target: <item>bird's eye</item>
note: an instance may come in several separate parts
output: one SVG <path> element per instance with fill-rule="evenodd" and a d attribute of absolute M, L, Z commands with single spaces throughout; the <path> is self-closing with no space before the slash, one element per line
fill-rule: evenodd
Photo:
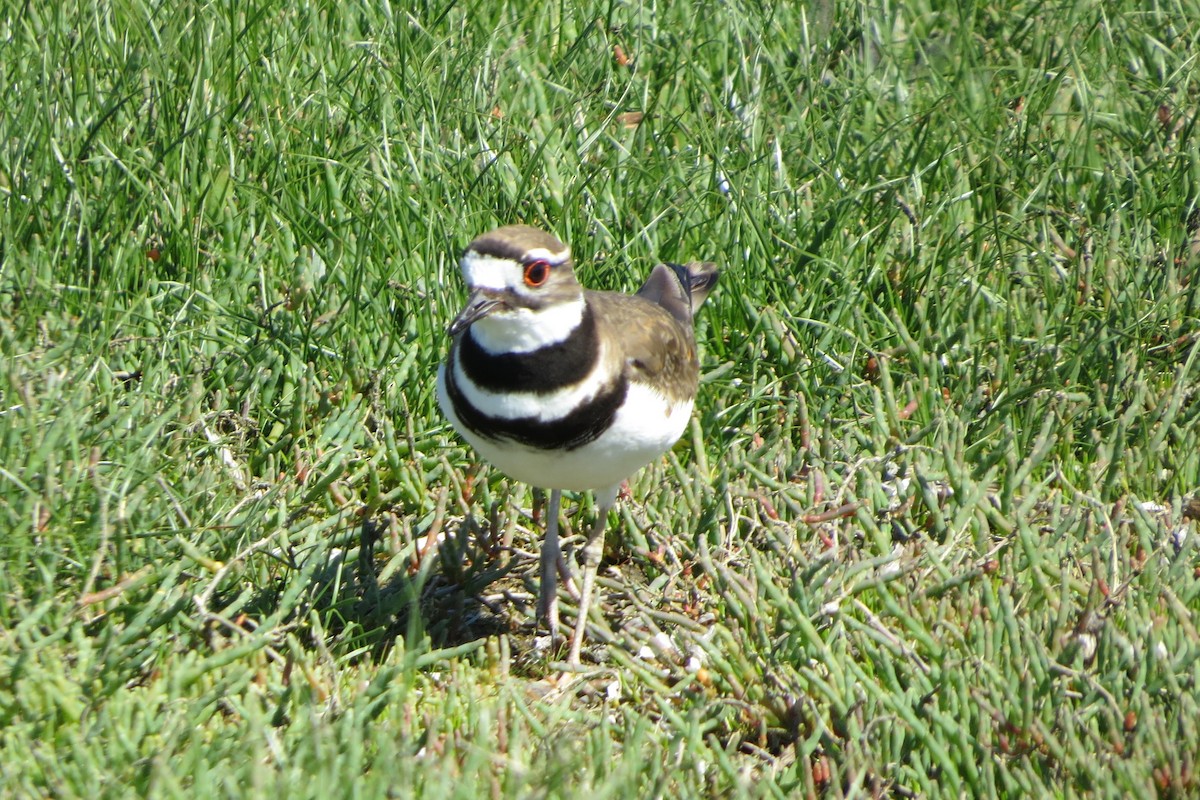
<path fill-rule="evenodd" d="M 550 273 L 550 265 L 545 261 L 540 260 L 531 262 L 525 266 L 524 273 L 524 281 L 526 285 L 532 288 L 538 287 L 544 284 L 549 277 Z"/>

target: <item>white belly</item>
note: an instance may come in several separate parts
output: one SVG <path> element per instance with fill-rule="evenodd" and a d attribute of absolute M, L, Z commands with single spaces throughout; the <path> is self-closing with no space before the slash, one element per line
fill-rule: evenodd
<path fill-rule="evenodd" d="M 504 440 L 495 441 L 478 436 L 464 426 L 455 413 L 446 391 L 444 366 L 438 369 L 437 395 L 440 408 L 459 433 L 482 458 L 512 478 L 542 488 L 580 491 L 613 487 L 667 451 L 681 436 L 687 425 L 693 405 L 691 401 L 672 405 L 659 393 L 641 384 L 631 383 L 624 404 L 617 413 L 611 427 L 593 441 L 572 450 L 540 450 Z"/>

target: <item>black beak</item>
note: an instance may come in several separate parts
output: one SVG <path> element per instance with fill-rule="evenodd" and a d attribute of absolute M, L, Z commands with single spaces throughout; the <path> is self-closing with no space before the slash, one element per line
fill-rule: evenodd
<path fill-rule="evenodd" d="M 466 306 L 453 321 L 449 327 L 448 331 L 451 336 L 455 336 L 475 321 L 486 316 L 503 305 L 503 300 L 488 290 L 478 289 L 471 295 Z"/>

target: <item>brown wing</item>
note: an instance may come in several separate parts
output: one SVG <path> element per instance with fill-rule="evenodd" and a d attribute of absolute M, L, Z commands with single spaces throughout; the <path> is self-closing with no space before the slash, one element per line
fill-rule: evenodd
<path fill-rule="evenodd" d="M 660 386 L 667 397 L 680 400 L 690 398 L 696 390 L 699 369 L 691 328 L 684 326 L 663 307 L 643 297 L 606 292 L 588 291 L 588 301 L 598 310 L 597 319 L 602 340 L 620 345 L 610 347 L 607 358 L 623 360 L 629 378 Z"/>

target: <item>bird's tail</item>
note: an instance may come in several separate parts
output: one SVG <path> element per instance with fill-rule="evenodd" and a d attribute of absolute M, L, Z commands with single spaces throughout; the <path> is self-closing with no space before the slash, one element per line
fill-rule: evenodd
<path fill-rule="evenodd" d="M 687 272 L 693 312 L 702 304 L 716 284 L 720 274 L 715 262 L 689 262 L 685 267 Z"/>
<path fill-rule="evenodd" d="M 719 271 L 713 262 L 691 262 L 686 265 L 663 263 L 656 266 L 637 294 L 660 305 L 682 323 L 690 328 L 694 311 L 701 305 L 717 282 Z"/>

